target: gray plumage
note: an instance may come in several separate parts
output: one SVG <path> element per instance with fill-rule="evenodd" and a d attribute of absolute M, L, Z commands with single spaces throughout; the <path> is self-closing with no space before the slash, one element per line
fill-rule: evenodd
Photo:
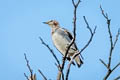
<path fill-rule="evenodd" d="M 52 21 L 44 22 L 44 23 L 49 25 L 52 29 L 52 39 L 53 43 L 59 52 L 64 56 L 66 52 L 67 48 L 69 44 L 73 38 L 71 33 L 67 30 L 63 28 L 60 27 L 58 22 L 54 20 L 50 20 Z M 67 57 L 67 58 L 71 59 L 69 58 L 74 55 L 74 54 L 79 52 L 79 51 L 75 43 L 70 47 Z M 83 64 L 82 60 L 81 60 L 79 55 L 77 56 L 76 56 L 75 60 L 79 68 L 81 65 L 82 64 Z"/>

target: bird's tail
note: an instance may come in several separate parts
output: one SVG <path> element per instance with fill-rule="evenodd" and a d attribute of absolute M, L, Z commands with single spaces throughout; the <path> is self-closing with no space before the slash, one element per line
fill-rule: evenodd
<path fill-rule="evenodd" d="M 80 68 L 80 67 L 83 63 L 83 61 L 81 60 L 79 55 L 75 57 L 75 61 L 78 67 Z"/>

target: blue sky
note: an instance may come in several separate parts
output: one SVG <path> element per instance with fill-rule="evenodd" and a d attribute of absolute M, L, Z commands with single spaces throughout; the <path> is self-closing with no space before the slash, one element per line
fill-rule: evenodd
<path fill-rule="evenodd" d="M 0 55 L 1 53 L 0 60 L 0 64 L 1 62 L 0 69 L 1 73 L 0 74 L 0 80 L 27 80 L 24 76 L 24 72 L 27 74 L 29 74 L 24 57 L 24 53 L 26 53 L 29 60 L 32 68 L 37 75 L 37 79 L 40 80 L 42 79 L 41 75 L 39 74 L 37 70 L 41 68 L 42 72 L 46 75 L 46 77 L 50 79 L 55 80 L 57 75 L 57 69 L 55 65 L 54 66 L 55 61 L 53 57 L 47 48 L 42 45 L 38 37 L 41 36 L 46 43 L 53 49 L 60 61 L 61 61 L 62 57 L 61 55 L 52 44 L 50 27 L 42 23 L 42 22 L 54 19 L 58 21 L 62 27 L 66 28 L 72 32 L 73 26 L 72 22 L 73 20 L 73 8 L 72 1 L 70 0 L 1 0 L 0 3 L 0 40 Z M 102 80 L 104 76 L 106 73 L 106 69 L 103 64 L 101 64 L 99 60 L 100 58 L 106 61 L 108 61 L 108 57 L 110 45 L 109 39 L 107 31 L 106 22 L 102 15 L 99 7 L 101 3 L 103 8 L 108 14 L 108 16 L 112 19 L 111 22 L 111 28 L 113 35 L 114 40 L 117 32 L 118 28 L 120 28 L 119 15 L 120 13 L 119 9 L 120 5 L 119 6 L 120 1 L 118 0 L 115 1 L 111 0 L 90 0 L 82 0 L 78 8 L 77 15 L 77 35 L 76 42 L 79 49 L 81 49 L 85 44 L 88 40 L 90 36 L 90 34 L 86 27 L 86 25 L 83 19 L 83 16 L 86 16 L 87 19 L 91 28 L 93 29 L 97 24 L 97 30 L 92 42 L 88 48 L 83 52 L 84 62 L 83 66 L 79 69 L 76 67 L 72 66 L 71 69 L 70 76 L 70 80 Z M 113 54 L 112 61 L 112 67 L 120 61 L 120 40 L 118 40 L 118 44 L 117 44 Z M 120 75 L 120 68 L 117 68 L 114 72 L 109 78 L 109 80 L 112 80 L 119 75 Z"/>

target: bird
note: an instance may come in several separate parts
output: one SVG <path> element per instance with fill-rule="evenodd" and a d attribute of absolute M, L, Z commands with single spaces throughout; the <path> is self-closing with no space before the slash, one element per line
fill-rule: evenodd
<path fill-rule="evenodd" d="M 59 22 L 55 20 L 50 20 L 46 22 L 42 22 L 45 24 L 49 25 L 51 28 L 51 32 L 52 40 L 54 45 L 57 49 L 63 56 L 64 57 L 70 43 L 73 38 L 72 34 L 66 29 L 61 27 L 60 26 Z M 70 61 L 72 56 L 76 53 L 80 52 L 79 51 L 77 47 L 75 41 L 70 48 L 67 55 L 67 60 L 69 60 Z M 75 57 L 75 61 L 78 67 L 79 68 L 83 63 L 82 58 L 81 60 L 80 55 L 78 55 Z"/>

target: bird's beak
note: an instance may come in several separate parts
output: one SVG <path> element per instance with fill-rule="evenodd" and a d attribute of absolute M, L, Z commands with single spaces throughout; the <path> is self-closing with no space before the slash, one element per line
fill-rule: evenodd
<path fill-rule="evenodd" d="M 44 24 L 48 24 L 48 22 L 43 22 Z"/>

